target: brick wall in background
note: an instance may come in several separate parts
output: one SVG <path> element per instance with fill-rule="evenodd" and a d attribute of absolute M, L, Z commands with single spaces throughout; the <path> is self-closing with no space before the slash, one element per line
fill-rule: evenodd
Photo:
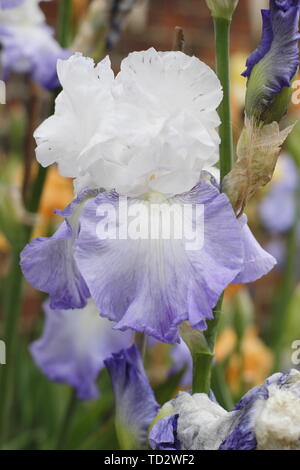
<path fill-rule="evenodd" d="M 118 69 L 120 62 L 130 51 L 146 49 L 152 46 L 161 50 L 167 50 L 172 48 L 173 38 L 173 32 L 176 25 L 184 28 L 186 39 L 186 52 L 197 56 L 213 66 L 213 50 L 214 44 L 212 20 L 208 9 L 204 0 L 148 0 L 148 5 L 139 9 L 130 21 L 128 26 L 123 34 L 122 39 L 111 55 L 114 68 Z M 234 19 L 232 27 L 232 52 L 239 51 L 248 52 L 252 50 L 254 43 L 251 32 L 249 5 L 254 0 L 240 0 Z M 55 25 L 57 12 L 57 5 L 60 0 L 55 0 L 49 3 L 42 2 L 42 7 L 46 13 L 50 24 Z M 261 7 L 265 5 L 265 0 L 261 0 Z"/>
<path fill-rule="evenodd" d="M 174 27 L 178 25 L 184 28 L 186 40 L 186 53 L 196 55 L 212 65 L 214 54 L 214 40 L 212 20 L 208 9 L 204 0 L 149 0 L 148 12 L 147 19 L 144 31 L 136 33 L 129 27 L 123 35 L 122 40 L 113 54 L 115 64 L 132 50 L 139 50 L 153 46 L 158 49 L 165 50 L 172 48 Z M 232 29 L 232 51 L 240 50 L 247 51 L 251 50 L 251 31 L 248 12 L 248 0 L 241 0 L 233 22 Z"/>

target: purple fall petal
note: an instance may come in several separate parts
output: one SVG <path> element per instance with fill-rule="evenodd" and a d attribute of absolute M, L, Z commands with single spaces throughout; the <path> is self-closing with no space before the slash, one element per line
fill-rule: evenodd
<path fill-rule="evenodd" d="M 207 183 L 201 183 L 189 192 L 169 200 L 180 205 L 189 204 L 203 204 L 205 208 L 204 213 L 204 246 L 198 250 L 186 250 L 183 240 L 140 240 L 100 239 L 97 235 L 97 226 L 102 217 L 96 215 L 103 204 L 112 204 L 118 213 L 119 195 L 113 192 L 103 193 L 87 203 L 80 219 L 80 231 L 75 246 L 75 259 L 94 299 L 103 316 L 117 322 L 116 328 L 123 329 L 131 328 L 148 334 L 162 341 L 171 343 L 178 340 L 177 325 L 188 319 L 194 328 L 206 329 L 206 319 L 212 318 L 212 309 L 216 304 L 222 291 L 237 275 L 241 269 L 242 261 L 242 248 L 239 224 L 226 197 L 215 188 Z M 129 206 L 136 201 L 129 198 Z"/>
<path fill-rule="evenodd" d="M 73 253 L 73 243 L 78 231 L 78 216 L 77 212 L 81 210 L 82 196 L 75 200 L 63 211 L 59 212 L 66 219 L 52 237 L 47 238 L 43 237 L 38 238 L 30 242 L 22 251 L 20 264 L 25 277 L 35 288 L 40 290 L 49 294 L 50 298 L 50 307 L 54 309 L 64 309 L 81 308 L 85 306 L 87 298 L 90 297 L 89 290 L 77 266 Z"/>
<path fill-rule="evenodd" d="M 276 264 L 275 258 L 262 248 L 253 235 L 247 224 L 247 216 L 242 216 L 240 220 L 242 233 L 242 238 L 244 257 L 243 266 L 241 271 L 232 282 L 237 284 L 242 283 L 250 283 L 260 278 L 272 270 Z"/>

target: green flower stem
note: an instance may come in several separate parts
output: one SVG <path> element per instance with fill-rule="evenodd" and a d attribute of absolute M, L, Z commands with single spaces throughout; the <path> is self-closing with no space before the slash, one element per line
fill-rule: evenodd
<path fill-rule="evenodd" d="M 67 404 L 58 435 L 56 450 L 64 450 L 65 446 L 67 443 L 70 430 L 74 415 L 77 408 L 78 402 L 76 392 L 72 390 Z"/>
<path fill-rule="evenodd" d="M 192 387 L 193 393 L 209 393 L 210 389 L 211 381 L 211 372 L 214 355 L 214 351 L 215 345 L 221 313 L 223 294 L 219 300 L 213 312 L 213 319 L 207 322 L 208 326 L 207 330 L 203 332 L 205 338 L 207 343 L 207 351 L 201 351 L 198 353 L 192 353 L 193 363 L 193 380 Z"/>
<path fill-rule="evenodd" d="M 216 70 L 223 89 L 224 97 L 219 109 L 219 113 L 221 124 L 219 131 L 221 140 L 220 149 L 220 174 L 221 182 L 226 175 L 231 171 L 233 163 L 233 147 L 232 126 L 230 100 L 230 32 L 231 20 L 219 18 L 214 18 L 216 58 Z M 214 318 L 206 323 L 209 325 L 204 333 L 208 346 L 208 352 L 200 352 L 197 354 L 193 353 L 193 393 L 208 393 L 210 389 L 211 379 L 211 372 L 215 346 L 221 313 L 223 296 L 221 296 L 213 312 Z"/>
<path fill-rule="evenodd" d="M 220 151 L 220 172 L 221 181 L 231 171 L 233 163 L 233 147 L 232 124 L 230 100 L 230 32 L 231 20 L 220 18 L 214 18 L 216 57 L 216 70 L 223 89 L 224 96 L 221 104 L 219 108 L 219 114 L 221 121 L 219 132 L 221 140 Z"/>
<path fill-rule="evenodd" d="M 72 8 L 72 0 L 61 0 L 59 3 L 59 11 L 58 32 L 58 36 L 61 47 L 65 48 L 69 46 L 71 39 L 71 30 Z"/>
<path fill-rule="evenodd" d="M 217 362 L 214 366 L 212 373 L 212 389 L 214 392 L 217 401 L 224 409 L 228 410 L 232 410 L 234 403 L 230 390 L 226 381 L 224 370 L 224 365 Z"/>
<path fill-rule="evenodd" d="M 213 354 L 209 352 L 205 353 L 198 353 L 192 354 L 193 370 L 192 393 L 209 393 L 210 389 L 211 379 L 211 373 L 213 357 Z"/>

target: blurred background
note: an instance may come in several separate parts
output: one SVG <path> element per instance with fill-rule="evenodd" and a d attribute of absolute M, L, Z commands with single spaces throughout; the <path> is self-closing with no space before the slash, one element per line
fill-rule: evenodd
<path fill-rule="evenodd" d="M 296 341 L 300 339 L 300 227 L 298 221 L 299 191 L 300 129 L 296 126 L 280 159 L 273 182 L 258 194 L 250 203 L 247 210 L 250 225 L 260 243 L 278 259 L 278 266 L 268 275 L 250 286 L 230 286 L 225 293 L 223 321 L 217 346 L 213 378 L 213 388 L 218 400 L 228 409 L 249 388 L 259 384 L 275 370 L 297 367 Z M 42 88 L 26 74 L 12 73 L 7 80 L 7 103 L 0 106 L 0 311 L 1 315 L 0 340 L 5 338 L 5 306 L 18 301 L 13 292 L 19 281 L 20 273 L 12 270 L 14 258 L 28 237 L 46 236 L 52 233 L 61 221 L 52 211 L 64 208 L 73 198 L 72 182 L 60 176 L 54 166 L 41 174 L 34 158 L 33 130 L 52 112 L 55 95 L 60 91 L 50 92 Z M 2 416 L 2 426 L 9 422 L 9 429 L 3 431 L 2 447 L 9 449 L 65 448 L 90 449 L 118 449 L 118 443 L 113 421 L 113 397 L 107 373 L 103 371 L 99 378 L 101 397 L 93 402 L 74 402 L 69 386 L 51 383 L 36 366 L 28 351 L 28 344 L 39 336 L 43 327 L 42 303 L 44 295 L 24 283 L 20 302 L 21 314 L 12 327 L 17 330 L 13 346 L 9 351 L 9 365 L 0 364 L 0 388 L 5 368 L 11 368 L 9 408 L 7 412 L 9 419 Z M 185 53 L 195 55 L 214 68 L 214 36 L 212 18 L 204 0 L 142 0 L 134 2 L 129 13 L 119 15 L 117 24 L 113 22 L 114 7 L 120 2 L 104 0 L 98 14 L 93 16 L 93 30 L 89 37 L 83 26 L 89 16 L 91 4 L 88 0 L 74 0 L 69 36 L 64 46 L 83 51 L 98 60 L 109 52 L 115 72 L 119 70 L 121 60 L 134 50 L 143 50 L 152 46 L 159 50 L 173 49 L 175 26 L 183 27 L 185 37 Z M 248 56 L 259 43 L 261 32 L 260 9 L 268 6 L 268 0 L 241 0 L 233 19 L 231 42 L 232 105 L 234 136 L 237 141 L 243 124 L 243 112 L 246 81 L 241 76 Z M 146 369 L 159 401 L 163 403 L 177 393 L 178 389 L 190 389 L 191 361 L 184 345 L 172 347 L 150 342 L 146 359 Z M 62 0 L 40 3 L 48 24 L 54 28 L 57 40 L 59 37 L 59 17 Z M 289 119 L 294 122 L 299 116 L 299 107 L 291 105 Z M 28 204 L 34 188 L 41 192 L 33 205 Z M 37 188 L 37 179 L 43 183 Z"/>

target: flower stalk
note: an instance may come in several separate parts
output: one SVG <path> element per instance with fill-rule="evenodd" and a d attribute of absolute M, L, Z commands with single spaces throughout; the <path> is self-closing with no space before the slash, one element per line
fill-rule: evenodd
<path fill-rule="evenodd" d="M 230 100 L 230 67 L 229 63 L 230 51 L 230 34 L 231 20 L 220 18 L 214 18 L 215 37 L 216 57 L 216 64 L 217 74 L 220 80 L 223 90 L 224 96 L 219 108 L 219 114 L 221 121 L 219 132 L 221 140 L 220 151 L 220 173 L 221 181 L 231 170 L 233 163 L 233 145 L 232 124 Z"/>
<path fill-rule="evenodd" d="M 233 164 L 233 142 L 230 97 L 230 35 L 231 19 L 219 18 L 214 18 L 216 59 L 216 64 L 217 74 L 223 88 L 224 97 L 218 109 L 221 122 L 219 130 L 221 140 L 220 149 L 220 177 L 221 185 L 224 177 L 231 171 Z M 204 334 L 206 340 L 209 348 L 209 352 L 201 352 L 196 355 L 192 353 L 193 361 L 193 393 L 209 393 L 211 381 L 211 373 L 213 361 L 215 344 L 220 320 L 223 296 L 221 296 L 214 310 L 214 319 L 207 322 L 208 327 Z"/>
<path fill-rule="evenodd" d="M 69 400 L 66 406 L 65 413 L 62 419 L 62 422 L 60 430 L 58 434 L 57 445 L 56 450 L 63 450 L 67 441 L 69 434 L 70 428 L 73 422 L 72 418 L 73 418 L 75 410 L 77 409 L 77 406 L 78 402 L 76 394 L 74 390 L 73 389 L 70 395 Z"/>
<path fill-rule="evenodd" d="M 58 30 L 59 42 L 62 47 L 68 47 L 70 43 L 71 33 L 71 28 L 72 6 L 72 0 L 65 0 L 59 3 L 59 15 Z"/>

